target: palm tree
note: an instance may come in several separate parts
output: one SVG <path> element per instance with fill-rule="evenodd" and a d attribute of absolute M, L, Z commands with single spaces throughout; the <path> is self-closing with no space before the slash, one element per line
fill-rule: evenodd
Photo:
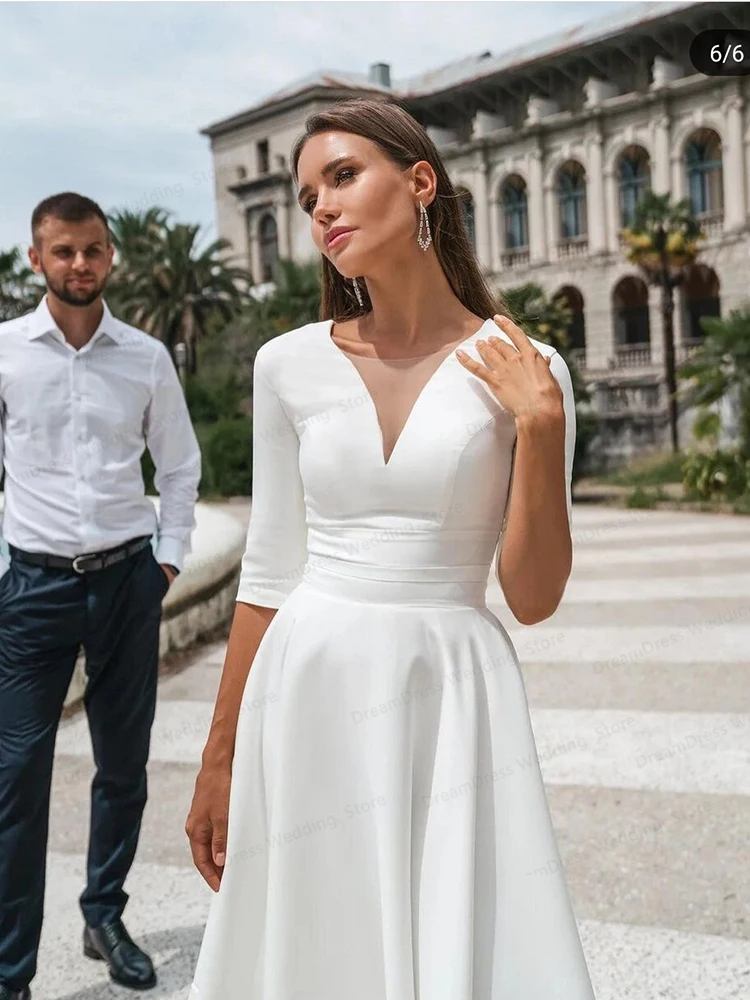
<path fill-rule="evenodd" d="M 174 353 L 176 345 L 184 344 L 187 351 L 188 370 L 194 374 L 196 370 L 196 343 L 216 321 L 226 323 L 240 312 L 246 301 L 250 276 L 246 269 L 231 265 L 223 255 L 232 247 L 227 239 L 217 239 L 202 249 L 198 247 L 200 226 L 191 224 L 168 225 L 160 210 L 152 210 L 139 220 L 121 214 L 122 227 L 117 237 L 123 249 L 115 283 L 123 319 L 157 337 Z"/>
<path fill-rule="evenodd" d="M 17 245 L 6 251 L 0 251 L 0 322 L 16 318 L 35 308 L 44 294 L 45 289 L 33 270 L 24 263 L 21 250 Z"/>
<path fill-rule="evenodd" d="M 148 268 L 148 263 L 153 257 L 171 213 L 162 208 L 154 206 L 143 212 L 134 212 L 127 209 L 113 212 L 108 215 L 109 228 L 116 251 L 115 262 L 108 284 L 107 298 L 112 309 L 122 316 L 127 310 L 127 303 L 132 291 L 132 283 L 138 270 L 142 268 Z"/>
<path fill-rule="evenodd" d="M 750 461 L 750 303 L 746 303 L 742 308 L 731 311 L 726 320 L 715 317 L 702 317 L 700 322 L 706 336 L 702 344 L 698 346 L 688 361 L 680 367 L 679 378 L 692 380 L 692 402 L 705 407 L 718 401 L 732 390 L 736 391 L 739 411 L 739 453 L 745 459 Z"/>
<path fill-rule="evenodd" d="M 121 259 L 128 260 L 149 249 L 157 242 L 172 213 L 160 207 L 154 206 L 143 212 L 132 212 L 128 210 L 115 211 L 107 216 L 113 241 Z"/>
<path fill-rule="evenodd" d="M 319 261 L 310 261 L 299 264 L 290 259 L 279 259 L 277 263 L 274 290 L 260 301 L 259 313 L 275 325 L 282 332 L 318 320 L 321 300 L 321 269 Z"/>
<path fill-rule="evenodd" d="M 697 243 L 702 237 L 701 227 L 694 216 L 689 198 L 672 205 L 669 195 L 656 195 L 650 190 L 645 192 L 636 207 L 632 225 L 622 230 L 622 236 L 627 248 L 626 257 L 640 268 L 650 283 L 661 287 L 665 370 L 668 398 L 668 409 L 673 453 L 679 452 L 677 394 L 674 342 L 674 288 L 683 281 L 688 266 L 694 262 L 698 252 Z"/>

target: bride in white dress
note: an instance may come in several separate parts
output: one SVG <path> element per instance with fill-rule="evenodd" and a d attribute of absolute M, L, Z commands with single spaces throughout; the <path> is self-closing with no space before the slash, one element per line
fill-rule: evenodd
<path fill-rule="evenodd" d="M 518 657 L 503 625 L 485 604 L 487 579 L 494 570 L 516 619 L 530 625 L 550 617 L 562 598 L 572 565 L 571 490 L 575 413 L 569 370 L 555 348 L 530 338 L 505 317 L 483 282 L 446 169 L 423 127 L 391 101 L 350 100 L 312 117 L 292 153 L 293 175 L 324 270 L 321 320 L 290 330 L 261 346 L 254 365 L 252 509 L 235 613 L 214 715 L 186 828 L 196 866 L 214 893 L 190 993 L 191 1000 L 592 1000 L 593 993 L 548 809 Z"/>

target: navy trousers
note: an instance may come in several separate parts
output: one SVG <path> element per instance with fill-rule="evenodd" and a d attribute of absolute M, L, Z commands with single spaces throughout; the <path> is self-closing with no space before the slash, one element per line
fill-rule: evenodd
<path fill-rule="evenodd" d="M 0 983 L 20 991 L 35 977 L 43 916 L 51 782 L 55 741 L 59 720 L 80 647 L 85 648 L 88 680 L 84 699 L 96 768 L 92 784 L 86 888 L 78 899 L 85 921 L 94 927 L 121 916 L 129 897 L 122 888 L 135 856 L 147 794 L 147 763 L 156 702 L 161 603 L 170 585 L 150 546 L 112 566 L 80 575 L 71 570 L 51 569 L 13 560 L 10 568 L 0 579 Z"/>

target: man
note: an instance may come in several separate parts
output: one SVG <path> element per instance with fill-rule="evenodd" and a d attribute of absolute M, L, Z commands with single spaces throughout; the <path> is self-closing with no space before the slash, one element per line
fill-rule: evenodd
<path fill-rule="evenodd" d="M 30 1000 L 42 924 L 51 777 L 56 731 L 80 646 L 84 646 L 88 680 L 84 698 L 96 766 L 92 787 L 87 885 L 79 900 L 84 918 L 84 955 L 108 961 L 110 978 L 125 986 L 141 990 L 157 984 L 151 959 L 130 938 L 121 918 L 128 897 L 122 887 L 135 856 L 147 794 L 147 762 L 156 700 L 161 603 L 189 548 L 201 468 L 200 452 L 173 363 L 163 343 L 113 317 L 102 297 L 114 256 L 106 217 L 97 203 L 69 191 L 43 200 L 32 213 L 31 266 L 46 279 L 46 295 L 35 311 L 0 325 L 0 466 L 5 468 L 5 506 L 1 529 L 12 559 L 0 579 L 0 1000 Z M 155 484 L 161 495 L 160 518 L 145 493 L 139 460 L 146 444 L 155 462 Z"/>

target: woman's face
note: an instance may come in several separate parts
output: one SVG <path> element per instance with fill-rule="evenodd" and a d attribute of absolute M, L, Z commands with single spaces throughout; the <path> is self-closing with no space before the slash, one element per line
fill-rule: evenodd
<path fill-rule="evenodd" d="M 416 187 L 412 178 L 413 168 L 402 170 L 384 155 L 376 144 L 360 136 L 338 130 L 318 134 L 307 140 L 298 161 L 299 205 L 310 217 L 313 240 L 320 251 L 344 277 L 367 275 L 369 263 L 384 251 L 400 257 L 399 249 L 416 243 L 414 233 L 418 223 Z M 339 228 L 351 229 L 352 233 L 329 244 L 326 235 Z"/>

